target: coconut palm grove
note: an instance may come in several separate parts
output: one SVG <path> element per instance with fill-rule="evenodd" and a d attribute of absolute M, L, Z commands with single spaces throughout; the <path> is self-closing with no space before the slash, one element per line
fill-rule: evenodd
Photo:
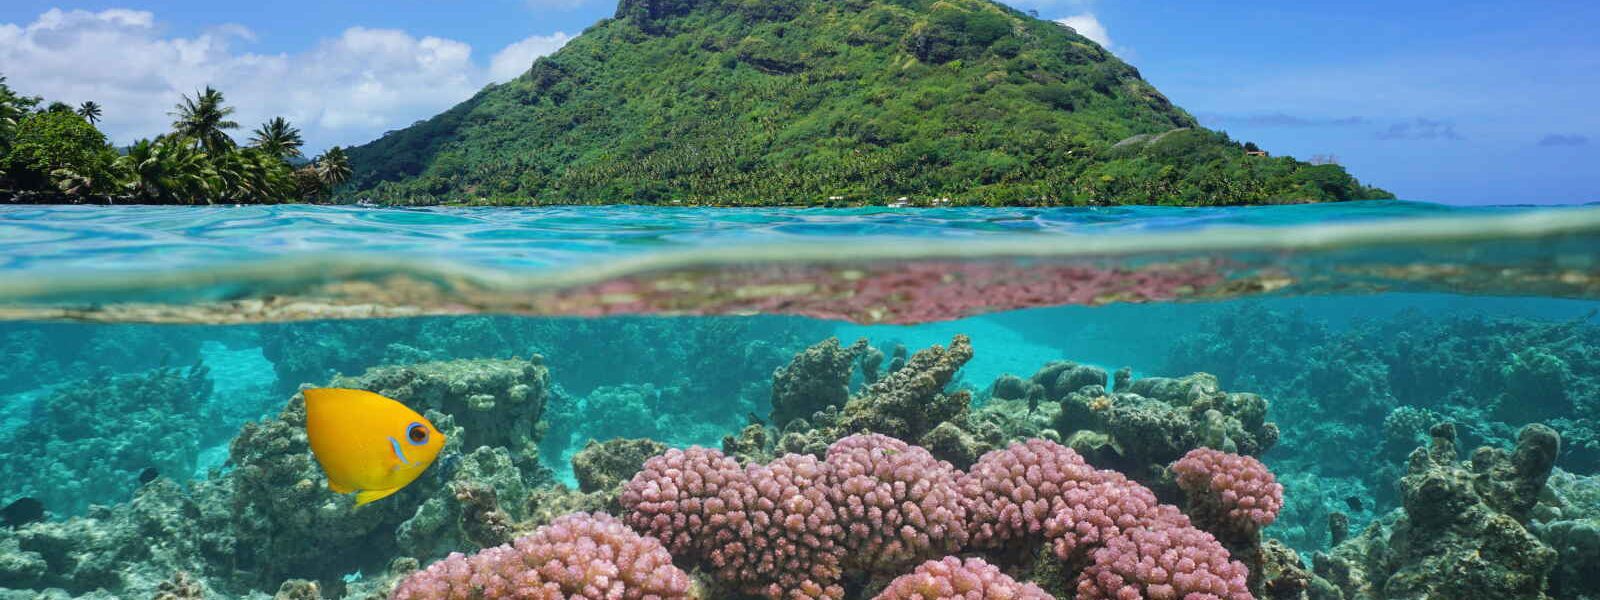
<path fill-rule="evenodd" d="M 124 148 L 114 147 L 96 126 L 106 109 L 92 100 L 75 107 L 16 92 L 0 76 L 0 189 L 9 189 L 13 202 L 69 203 L 90 200 L 109 203 L 182 204 L 313 202 L 325 200 L 351 176 L 349 161 L 341 148 L 333 147 L 311 160 L 302 155 L 300 131 L 282 117 L 270 120 L 249 133 L 248 141 L 242 144 L 233 137 L 242 126 L 230 118 L 233 112 L 222 92 L 207 86 L 173 106 L 171 132 L 153 139 L 141 139 Z"/>

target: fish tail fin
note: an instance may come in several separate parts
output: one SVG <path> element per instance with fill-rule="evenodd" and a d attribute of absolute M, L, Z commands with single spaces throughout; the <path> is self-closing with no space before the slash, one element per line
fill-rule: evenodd
<path fill-rule="evenodd" d="M 363 490 L 358 492 L 356 496 L 356 506 L 364 505 L 391 495 L 402 489 L 399 487 L 381 490 Z"/>

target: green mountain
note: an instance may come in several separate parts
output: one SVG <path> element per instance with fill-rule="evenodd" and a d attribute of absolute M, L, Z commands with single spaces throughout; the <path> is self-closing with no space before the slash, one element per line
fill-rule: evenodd
<path fill-rule="evenodd" d="M 987 0 L 623 0 L 614 18 L 602 21 L 513 81 L 489 87 L 445 113 L 348 151 L 355 174 L 347 196 L 382 202 L 809 204 L 879 203 L 904 196 L 920 202 L 1012 204 L 1223 204 L 1389 198 L 1387 192 L 1363 186 L 1339 167 L 1247 154 L 1246 147 L 1203 127 L 1140 77 L 1138 71 L 1066 26 L 1034 18 Z"/>

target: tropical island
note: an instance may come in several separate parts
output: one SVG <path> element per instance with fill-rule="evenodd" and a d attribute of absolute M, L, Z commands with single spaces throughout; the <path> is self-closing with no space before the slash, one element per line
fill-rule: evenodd
<path fill-rule="evenodd" d="M 348 150 L 335 148 L 307 163 L 294 127 L 278 118 L 261 126 L 242 147 L 234 142 L 222 93 L 208 88 L 176 107 L 172 134 L 118 151 L 93 127 L 97 107 L 48 104 L 0 86 L 0 187 L 0 198 L 106 198 L 153 203 L 356 202 L 403 205 L 472 204 L 913 205 L 1205 205 L 1323 202 L 1394 197 L 1381 189 L 1365 186 L 1336 164 L 1315 164 L 1268 153 L 1205 127 L 1142 79 L 1138 71 L 1069 27 L 984 0 L 623 0 L 614 18 L 603 20 L 511 82 L 491 85 L 446 112 Z"/>

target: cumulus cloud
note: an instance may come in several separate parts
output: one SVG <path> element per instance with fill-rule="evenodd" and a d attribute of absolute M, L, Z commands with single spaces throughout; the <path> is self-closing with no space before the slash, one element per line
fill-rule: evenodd
<path fill-rule="evenodd" d="M 225 93 L 244 129 L 233 133 L 241 142 L 249 136 L 247 130 L 273 116 L 284 116 L 302 128 L 311 147 L 365 142 L 390 129 L 430 116 L 469 97 L 491 81 L 508 79 L 519 62 L 524 70 L 534 57 L 553 51 L 571 37 L 561 34 L 529 37 L 498 52 L 487 67 L 476 64 L 470 44 L 431 36 L 418 37 L 400 30 L 353 27 L 302 52 L 270 54 L 242 50 L 256 35 L 244 26 L 225 23 L 191 37 L 166 36 L 152 12 L 120 9 L 98 11 L 50 9 L 28 24 L 0 24 L 0 68 L 15 90 L 73 104 L 91 99 L 105 107 L 103 127 L 118 144 L 163 133 L 170 126 L 170 110 L 182 97 L 210 84 Z"/>
<path fill-rule="evenodd" d="M 1395 123 L 1388 128 L 1377 133 L 1377 138 L 1381 140 L 1458 140 L 1463 139 L 1455 130 L 1454 124 L 1423 118 L 1418 118 L 1412 121 Z"/>
<path fill-rule="evenodd" d="M 1085 13 L 1057 19 L 1056 22 L 1071 28 L 1083 36 L 1105 48 L 1109 49 L 1113 46 L 1113 42 L 1104 26 L 1093 13 Z"/>
<path fill-rule="evenodd" d="M 1551 134 L 1545 136 L 1539 140 L 1538 145 L 1544 147 L 1561 147 L 1582 146 L 1587 145 L 1589 140 L 1586 136 L 1574 134 Z"/>
<path fill-rule="evenodd" d="M 508 46 L 494 55 L 490 61 L 489 74 L 495 82 L 505 82 L 517 77 L 527 70 L 535 59 L 552 53 L 564 46 L 573 37 L 563 32 L 558 32 L 548 36 L 533 36 Z"/>

